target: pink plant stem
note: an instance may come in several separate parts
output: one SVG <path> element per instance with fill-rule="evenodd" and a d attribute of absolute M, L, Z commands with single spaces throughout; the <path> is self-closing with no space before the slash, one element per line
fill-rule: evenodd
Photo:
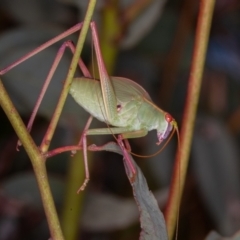
<path fill-rule="evenodd" d="M 170 190 L 170 194 L 167 205 L 165 214 L 166 218 L 166 222 L 168 231 L 169 239 L 173 238 L 176 222 L 178 225 L 178 221 L 180 202 L 181 198 L 185 181 L 188 164 L 190 150 L 197 108 L 200 90 L 203 71 L 205 60 L 206 52 L 208 41 L 212 18 L 215 0 L 202 0 L 200 6 L 198 18 L 194 48 L 189 80 L 188 90 L 186 99 L 186 103 L 183 116 L 182 126 L 180 134 L 181 147 L 178 150 L 176 157 L 172 181 Z"/>

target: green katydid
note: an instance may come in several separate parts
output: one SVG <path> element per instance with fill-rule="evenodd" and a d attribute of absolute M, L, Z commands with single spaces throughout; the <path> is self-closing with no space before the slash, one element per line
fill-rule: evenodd
<path fill-rule="evenodd" d="M 117 134 L 119 136 L 116 139 L 123 152 L 123 156 L 135 176 L 135 169 L 128 154 L 130 150 L 128 144 L 127 139 L 145 136 L 150 130 L 156 130 L 157 134 L 158 144 L 168 137 L 171 132 L 178 131 L 176 122 L 171 115 L 158 108 L 152 101 L 148 93 L 142 87 L 132 80 L 120 77 L 109 77 L 104 64 L 101 53 L 95 24 L 93 21 L 90 26 L 92 31 L 93 44 L 95 49 L 100 79 L 99 80 L 93 79 L 81 59 L 79 61 L 79 66 L 83 73 L 84 77 L 74 78 L 70 88 L 70 93 L 77 103 L 83 107 L 91 116 L 88 121 L 82 135 L 78 145 L 75 149 L 83 148 L 86 178 L 83 184 L 79 190 L 83 190 L 89 180 L 89 173 L 87 159 L 87 135 Z M 74 45 L 68 41 L 63 44 L 58 53 L 51 69 L 48 75 L 33 112 L 28 125 L 28 130 L 30 131 L 35 117 L 46 90 L 66 47 L 69 47 L 74 52 Z M 6 68 L 0 71 L 0 75 L 4 74 L 14 67 L 61 39 L 81 29 L 82 24 L 80 23 L 63 33 L 42 45 Z M 106 123 L 109 127 L 96 129 L 88 129 L 93 117 L 101 121 Z"/>

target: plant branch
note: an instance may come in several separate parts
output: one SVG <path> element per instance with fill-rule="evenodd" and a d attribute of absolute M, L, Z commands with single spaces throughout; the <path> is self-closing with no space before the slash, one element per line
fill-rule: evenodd
<path fill-rule="evenodd" d="M 45 164 L 45 159 L 40 152 L 27 130 L 22 120 L 10 99 L 0 79 L 0 104 L 7 116 L 20 140 L 26 151 L 32 163 L 34 171 L 36 176 L 42 199 L 43 205 L 46 215 L 52 239 L 63 240 L 64 238 L 60 226 L 51 192 L 49 184 Z"/>
<path fill-rule="evenodd" d="M 169 239 L 172 239 L 173 237 L 180 205 L 180 201 L 182 194 L 185 181 L 191 145 L 196 114 L 198 102 L 205 59 L 211 23 L 215 1 L 216 0 L 202 0 L 200 6 L 197 25 L 195 42 L 194 46 L 192 62 L 190 73 L 188 89 L 184 113 L 183 115 L 182 128 L 180 134 L 181 146 L 178 150 L 175 163 L 173 176 L 171 186 L 170 194 L 166 210 L 166 220 L 168 231 Z"/>

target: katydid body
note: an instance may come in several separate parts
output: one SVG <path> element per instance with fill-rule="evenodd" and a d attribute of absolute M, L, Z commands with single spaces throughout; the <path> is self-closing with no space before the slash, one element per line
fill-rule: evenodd
<path fill-rule="evenodd" d="M 83 73 L 84 77 L 74 78 L 70 87 L 70 93 L 79 105 L 80 105 L 91 115 L 84 129 L 78 145 L 66 149 L 71 150 L 76 150 L 83 149 L 86 177 L 84 182 L 79 191 L 84 189 L 89 179 L 89 173 L 87 159 L 87 135 L 118 134 L 117 141 L 122 151 L 126 162 L 132 170 L 132 174 L 135 175 L 135 169 L 127 151 L 128 143 L 126 139 L 124 145 L 123 139 L 134 138 L 145 136 L 149 131 L 155 129 L 157 132 L 158 144 L 168 137 L 171 131 L 177 130 L 177 126 L 176 122 L 170 115 L 159 108 L 153 103 L 148 93 L 139 85 L 133 81 L 122 77 L 109 77 L 101 54 L 95 23 L 93 21 L 90 25 L 91 27 L 94 47 L 95 49 L 99 73 L 99 80 L 92 79 L 90 74 L 81 59 L 79 59 L 79 66 Z M 30 131 L 35 117 L 43 97 L 50 81 L 67 46 L 74 52 L 75 48 L 72 42 L 66 41 L 59 50 L 47 77 L 30 119 L 28 125 L 28 130 Z M 14 67 L 58 41 L 79 30 L 82 28 L 82 24 L 79 23 L 67 31 L 47 42 L 21 58 L 17 61 L 4 69 L 0 71 L 0 75 L 5 74 Z M 47 131 L 40 147 L 40 151 L 47 156 L 55 155 L 47 151 L 51 141 L 52 135 L 50 136 Z M 107 123 L 108 127 L 99 129 L 89 129 L 93 117 L 103 122 Z M 54 153 L 59 153 L 63 151 L 64 147 Z M 57 121 L 57 117 L 51 122 Z M 54 114 L 58 114 L 57 109 Z M 50 123 L 49 129 L 52 128 Z"/>
<path fill-rule="evenodd" d="M 139 85 L 133 81 L 125 78 L 117 77 L 109 77 L 101 53 L 96 28 L 94 23 L 91 23 L 92 34 L 93 38 L 93 44 L 95 49 L 99 72 L 100 79 L 98 81 L 88 78 L 77 78 L 73 80 L 70 90 L 70 92 L 78 104 L 79 104 L 94 117 L 115 127 L 116 128 L 92 129 L 87 130 L 86 135 L 115 134 L 120 134 L 120 138 L 133 138 L 145 136 L 149 130 L 157 129 L 158 145 L 166 138 L 167 138 L 172 129 L 176 130 L 177 128 L 176 121 L 167 113 L 158 108 L 152 101 L 148 93 Z"/>
<path fill-rule="evenodd" d="M 77 78 L 73 80 L 70 90 L 70 93 L 77 103 L 80 105 L 93 116 L 100 121 L 105 122 L 109 125 L 114 126 L 114 128 L 91 129 L 87 131 L 87 135 L 96 134 L 121 134 L 125 138 L 131 138 L 144 136 L 151 130 L 157 129 L 158 144 L 160 144 L 163 140 L 167 138 L 173 127 L 172 122 L 174 122 L 170 115 L 158 108 L 152 101 L 149 95 L 142 87 L 132 80 L 120 77 L 111 77 L 111 81 L 113 85 L 113 89 L 116 97 L 117 103 L 115 108 L 116 114 L 114 118 L 108 121 L 101 90 L 100 81 L 87 78 Z"/>

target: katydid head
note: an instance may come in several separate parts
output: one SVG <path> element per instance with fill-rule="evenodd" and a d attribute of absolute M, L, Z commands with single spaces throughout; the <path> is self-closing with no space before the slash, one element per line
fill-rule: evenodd
<path fill-rule="evenodd" d="M 160 127 L 156 129 L 157 131 L 158 142 L 155 144 L 160 145 L 166 138 L 167 140 L 164 144 L 156 153 L 149 155 L 139 155 L 131 152 L 132 155 L 139 157 L 146 158 L 155 156 L 161 152 L 167 145 L 171 139 L 175 131 L 176 131 L 178 139 L 178 144 L 179 142 L 179 133 L 177 123 L 175 119 L 169 114 L 168 113 L 164 113 L 164 122 L 161 120 L 159 125 Z M 178 146 L 179 148 L 179 143 Z M 170 137 L 169 135 L 170 133 Z"/>
<path fill-rule="evenodd" d="M 157 145 L 159 145 L 161 144 L 163 140 L 167 139 L 170 133 L 171 133 L 169 140 L 170 140 L 176 130 L 178 138 L 179 140 L 179 134 L 176 120 L 168 113 L 165 113 L 166 126 L 165 126 L 164 130 L 158 131 L 157 129 L 157 134 L 158 140 Z M 164 147 L 166 145 L 165 143 Z"/>

